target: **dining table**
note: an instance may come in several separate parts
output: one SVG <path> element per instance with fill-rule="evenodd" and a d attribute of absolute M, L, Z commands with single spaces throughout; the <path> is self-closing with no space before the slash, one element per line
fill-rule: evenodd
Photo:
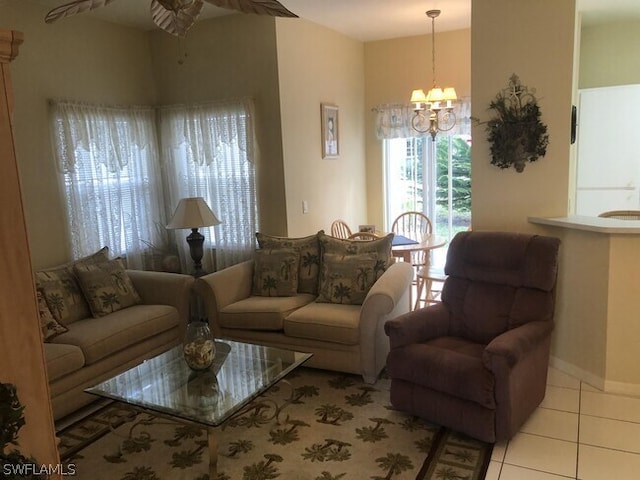
<path fill-rule="evenodd" d="M 392 243 L 392 255 L 406 262 L 411 262 L 411 256 L 413 252 L 424 251 L 426 259 L 428 260 L 430 251 L 445 246 L 447 242 L 446 238 L 438 236 L 434 234 L 426 234 L 422 236 L 421 240 L 416 240 L 401 234 L 395 234 Z"/>

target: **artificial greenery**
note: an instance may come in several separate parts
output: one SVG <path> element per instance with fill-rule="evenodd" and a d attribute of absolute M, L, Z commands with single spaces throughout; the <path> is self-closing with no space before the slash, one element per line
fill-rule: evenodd
<path fill-rule="evenodd" d="M 21 427 L 25 424 L 24 415 L 24 406 L 21 405 L 17 394 L 15 385 L 8 383 L 0 383 L 0 471 L 3 479 L 44 479 L 49 477 L 43 474 L 29 474 L 27 475 L 14 473 L 13 467 L 20 465 L 31 465 L 36 464 L 35 460 L 27 458 L 16 449 L 6 450 L 11 446 L 18 446 L 18 433 Z"/>
<path fill-rule="evenodd" d="M 540 121 L 541 113 L 535 97 L 527 88 L 522 86 L 517 75 L 513 74 L 510 79 L 509 87 L 496 95 L 495 99 L 489 104 L 489 109 L 494 111 L 496 116 L 487 122 L 488 141 L 491 145 L 492 164 L 504 169 L 513 166 L 518 172 L 522 172 L 527 162 L 532 162 L 545 155 L 549 139 L 547 132 L 547 126 Z"/>

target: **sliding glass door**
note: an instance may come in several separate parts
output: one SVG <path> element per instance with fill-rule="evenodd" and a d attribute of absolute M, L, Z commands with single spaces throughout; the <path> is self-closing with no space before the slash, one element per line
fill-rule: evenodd
<path fill-rule="evenodd" d="M 467 135 L 448 135 L 440 133 L 436 137 L 435 143 L 430 137 L 413 137 L 384 139 L 385 174 L 385 230 L 390 231 L 393 220 L 402 212 L 413 210 L 425 213 L 432 221 L 435 234 L 449 240 L 459 231 L 468 229 L 471 224 L 471 181 L 470 177 L 471 161 L 470 157 L 471 137 Z M 435 264 L 443 264 L 446 249 L 438 249 L 433 260 Z"/>

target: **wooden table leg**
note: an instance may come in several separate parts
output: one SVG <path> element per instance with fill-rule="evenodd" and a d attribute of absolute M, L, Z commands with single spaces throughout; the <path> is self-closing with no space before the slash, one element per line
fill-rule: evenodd
<path fill-rule="evenodd" d="M 217 471 L 218 449 L 218 441 L 215 434 L 214 428 L 210 427 L 206 430 L 208 430 L 208 436 L 209 458 L 209 480 L 217 480 Z"/>
<path fill-rule="evenodd" d="M 417 274 L 416 275 L 416 300 L 414 306 L 414 310 L 420 309 L 420 305 L 422 293 L 425 284 L 425 280 L 422 277 Z"/>

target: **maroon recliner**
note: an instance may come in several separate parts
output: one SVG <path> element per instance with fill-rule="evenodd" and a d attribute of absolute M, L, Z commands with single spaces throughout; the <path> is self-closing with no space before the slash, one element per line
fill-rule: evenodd
<path fill-rule="evenodd" d="M 441 303 L 408 313 L 386 323 L 385 332 L 389 337 L 391 349 L 387 359 L 387 372 L 391 379 L 391 403 L 396 408 L 487 442 L 510 439 L 544 398 L 552 333 L 559 246 L 560 241 L 556 238 L 521 233 L 469 231 L 456 234 L 449 247 L 445 269 L 448 276 L 444 284 Z"/>

